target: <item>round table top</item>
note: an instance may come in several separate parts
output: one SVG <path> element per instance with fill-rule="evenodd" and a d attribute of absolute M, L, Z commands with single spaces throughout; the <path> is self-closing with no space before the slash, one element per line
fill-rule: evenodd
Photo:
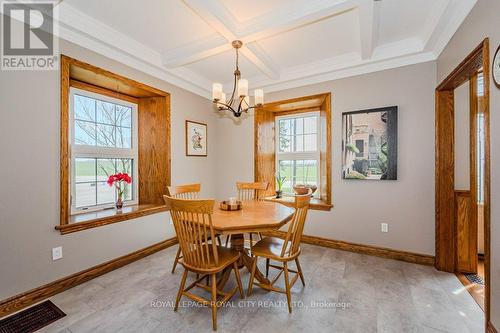
<path fill-rule="evenodd" d="M 220 209 L 218 202 L 214 208 L 212 219 L 213 228 L 217 231 L 226 234 L 256 232 L 273 230 L 278 229 L 289 221 L 293 217 L 294 209 L 275 202 L 251 200 L 242 202 L 243 209 L 236 211 L 224 211 Z"/>

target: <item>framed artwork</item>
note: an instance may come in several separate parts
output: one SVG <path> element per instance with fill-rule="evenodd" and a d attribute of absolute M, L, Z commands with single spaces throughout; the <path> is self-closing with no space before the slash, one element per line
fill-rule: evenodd
<path fill-rule="evenodd" d="M 397 139 L 398 133 L 397 106 L 387 107 L 349 112 L 341 114 L 343 119 L 342 131 L 343 135 L 342 144 L 342 178 L 347 179 L 370 180 L 397 180 Z"/>
<path fill-rule="evenodd" d="M 207 157 L 207 124 L 186 120 L 185 133 L 186 131 L 186 156 L 200 156 Z"/>

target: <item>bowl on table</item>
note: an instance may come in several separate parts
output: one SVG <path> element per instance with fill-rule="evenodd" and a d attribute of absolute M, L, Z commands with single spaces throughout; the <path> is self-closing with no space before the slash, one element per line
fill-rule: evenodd
<path fill-rule="evenodd" d="M 317 187 L 316 185 L 298 184 L 293 187 L 294 191 L 297 195 L 304 195 L 310 192 L 308 191 L 311 190 L 311 194 L 312 194 L 316 191 Z"/>
<path fill-rule="evenodd" d="M 234 201 L 233 200 L 229 201 L 230 200 L 226 201 L 221 201 L 219 204 L 220 209 L 226 211 L 234 211 L 241 210 L 242 208 L 242 202 L 238 200 Z"/>

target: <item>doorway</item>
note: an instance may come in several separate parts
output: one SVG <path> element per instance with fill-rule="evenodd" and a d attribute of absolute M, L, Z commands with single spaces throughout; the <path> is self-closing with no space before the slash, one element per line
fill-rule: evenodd
<path fill-rule="evenodd" d="M 435 178 L 436 186 L 435 198 L 436 218 L 436 246 L 435 267 L 439 270 L 455 273 L 466 278 L 466 274 L 484 275 L 483 300 L 479 299 L 485 312 L 485 322 L 489 322 L 490 268 L 490 201 L 489 118 L 489 42 L 486 38 L 467 57 L 436 89 L 436 143 Z M 456 121 L 460 106 L 456 101 L 457 94 L 464 90 L 464 85 L 468 91 L 468 133 L 459 132 Z M 460 163 L 456 148 L 464 138 L 469 145 L 467 156 L 461 160 L 468 160 L 467 176 L 468 183 L 461 189 L 460 180 L 456 176 L 456 163 Z"/>
<path fill-rule="evenodd" d="M 484 101 L 484 76 L 482 70 L 454 90 L 454 101 L 455 129 L 454 133 L 455 145 L 455 175 L 454 175 L 457 241 L 457 258 L 456 275 L 482 309 L 484 310 L 485 293 L 484 282 L 485 277 L 484 264 L 485 245 L 484 240 L 484 190 L 485 180 L 484 175 L 485 141 L 485 129 L 484 114 L 477 111 L 482 109 Z M 475 186 L 475 193 L 471 190 L 471 186 Z"/>

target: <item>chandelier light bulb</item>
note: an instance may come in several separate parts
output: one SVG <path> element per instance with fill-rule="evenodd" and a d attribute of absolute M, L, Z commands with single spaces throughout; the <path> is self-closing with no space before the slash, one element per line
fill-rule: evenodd
<path fill-rule="evenodd" d="M 212 92 L 212 99 L 215 100 L 220 100 L 222 96 L 222 88 L 223 90 L 222 84 L 218 83 L 213 83 Z"/>
<path fill-rule="evenodd" d="M 264 103 L 264 94 L 263 89 L 256 89 L 254 92 L 254 101 L 255 105 L 260 106 Z"/>
<path fill-rule="evenodd" d="M 248 80 L 244 79 L 239 79 L 238 82 L 238 94 L 240 97 L 247 96 L 248 94 Z"/>

